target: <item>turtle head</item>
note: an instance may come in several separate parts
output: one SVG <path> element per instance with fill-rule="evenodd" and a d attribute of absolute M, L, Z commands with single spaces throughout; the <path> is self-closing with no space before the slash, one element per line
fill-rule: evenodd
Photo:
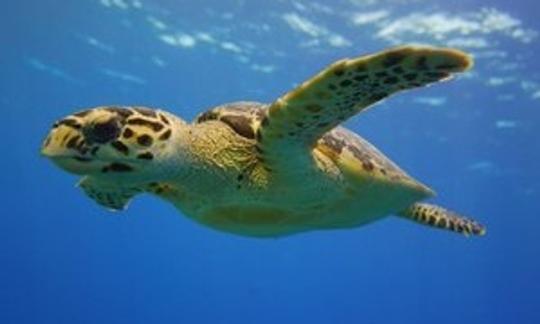
<path fill-rule="evenodd" d="M 139 107 L 98 107 L 79 112 L 68 116 L 54 123 L 42 146 L 41 153 L 50 159 L 61 168 L 71 173 L 82 175 L 104 176 L 110 179 L 137 178 L 141 180 L 146 178 L 154 180 L 156 172 L 160 171 L 156 166 L 166 165 L 177 152 L 171 142 L 178 138 L 178 132 L 185 123 L 178 118 L 165 112 Z"/>

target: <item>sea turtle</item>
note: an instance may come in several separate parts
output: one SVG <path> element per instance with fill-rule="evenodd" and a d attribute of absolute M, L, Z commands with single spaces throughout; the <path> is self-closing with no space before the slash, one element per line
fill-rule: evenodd
<path fill-rule="evenodd" d="M 360 57 L 337 61 L 307 81 L 270 104 L 254 102 L 238 102 L 221 105 L 200 114 L 191 125 L 167 111 L 143 107 L 103 106 L 81 111 L 57 121 L 43 143 L 42 153 L 65 171 L 83 176 L 79 185 L 89 197 L 108 209 L 123 210 L 134 195 L 141 193 L 152 193 L 172 203 L 186 215 L 197 222 L 216 229 L 241 235 L 259 237 L 274 237 L 314 230 L 358 227 L 392 214 L 426 225 L 471 235 L 482 235 L 486 230 L 479 223 L 438 206 L 419 202 L 433 195 L 433 191 L 409 176 L 368 142 L 338 124 L 395 93 L 449 79 L 453 73 L 465 71 L 472 66 L 472 57 L 458 50 L 425 46 L 403 46 Z"/>

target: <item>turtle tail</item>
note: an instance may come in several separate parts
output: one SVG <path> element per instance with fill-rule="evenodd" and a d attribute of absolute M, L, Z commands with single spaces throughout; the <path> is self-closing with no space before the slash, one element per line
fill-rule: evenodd
<path fill-rule="evenodd" d="M 429 226 L 448 230 L 464 234 L 466 236 L 475 235 L 483 236 L 486 232 L 485 227 L 476 221 L 453 212 L 438 206 L 424 203 L 416 203 L 399 213 L 398 216 Z"/>

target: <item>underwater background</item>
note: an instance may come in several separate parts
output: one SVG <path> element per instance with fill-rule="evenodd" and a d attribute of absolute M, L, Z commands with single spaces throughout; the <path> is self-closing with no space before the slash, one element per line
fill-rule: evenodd
<path fill-rule="evenodd" d="M 1 153 L 0 323 L 540 323 L 540 167 L 540 101 L 539 18 L 540 6 L 531 0 L 436 1 L 408 0 L 265 1 L 231 0 L 77 0 L 23 0 L 3 3 L 0 15 L 0 61 Z M 277 239 L 252 239 L 219 232 L 195 224 L 166 203 L 148 195 L 137 197 L 126 212 L 112 213 L 96 205 L 74 186 L 77 180 L 38 155 L 41 142 L 55 120 L 76 110 L 101 105 L 141 105 L 163 108 L 189 120 L 203 110 L 222 103 L 240 100 L 271 101 L 337 59 L 365 54 L 408 42 L 456 47 L 472 53 L 477 61 L 474 70 L 450 82 L 403 93 L 348 121 L 347 126 L 361 134 L 411 174 L 439 192 L 432 201 L 474 217 L 487 226 L 487 236 L 469 238 L 390 217 L 365 227 L 347 230 L 313 232 Z"/>

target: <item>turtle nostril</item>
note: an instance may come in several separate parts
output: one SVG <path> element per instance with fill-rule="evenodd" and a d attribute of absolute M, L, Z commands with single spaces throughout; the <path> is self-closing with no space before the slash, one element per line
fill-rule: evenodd
<path fill-rule="evenodd" d="M 91 143 L 99 143 L 101 144 L 109 142 L 117 138 L 120 132 L 120 126 L 117 119 L 113 118 L 105 122 L 93 124 L 88 126 L 84 131 L 85 136 L 87 141 Z"/>

